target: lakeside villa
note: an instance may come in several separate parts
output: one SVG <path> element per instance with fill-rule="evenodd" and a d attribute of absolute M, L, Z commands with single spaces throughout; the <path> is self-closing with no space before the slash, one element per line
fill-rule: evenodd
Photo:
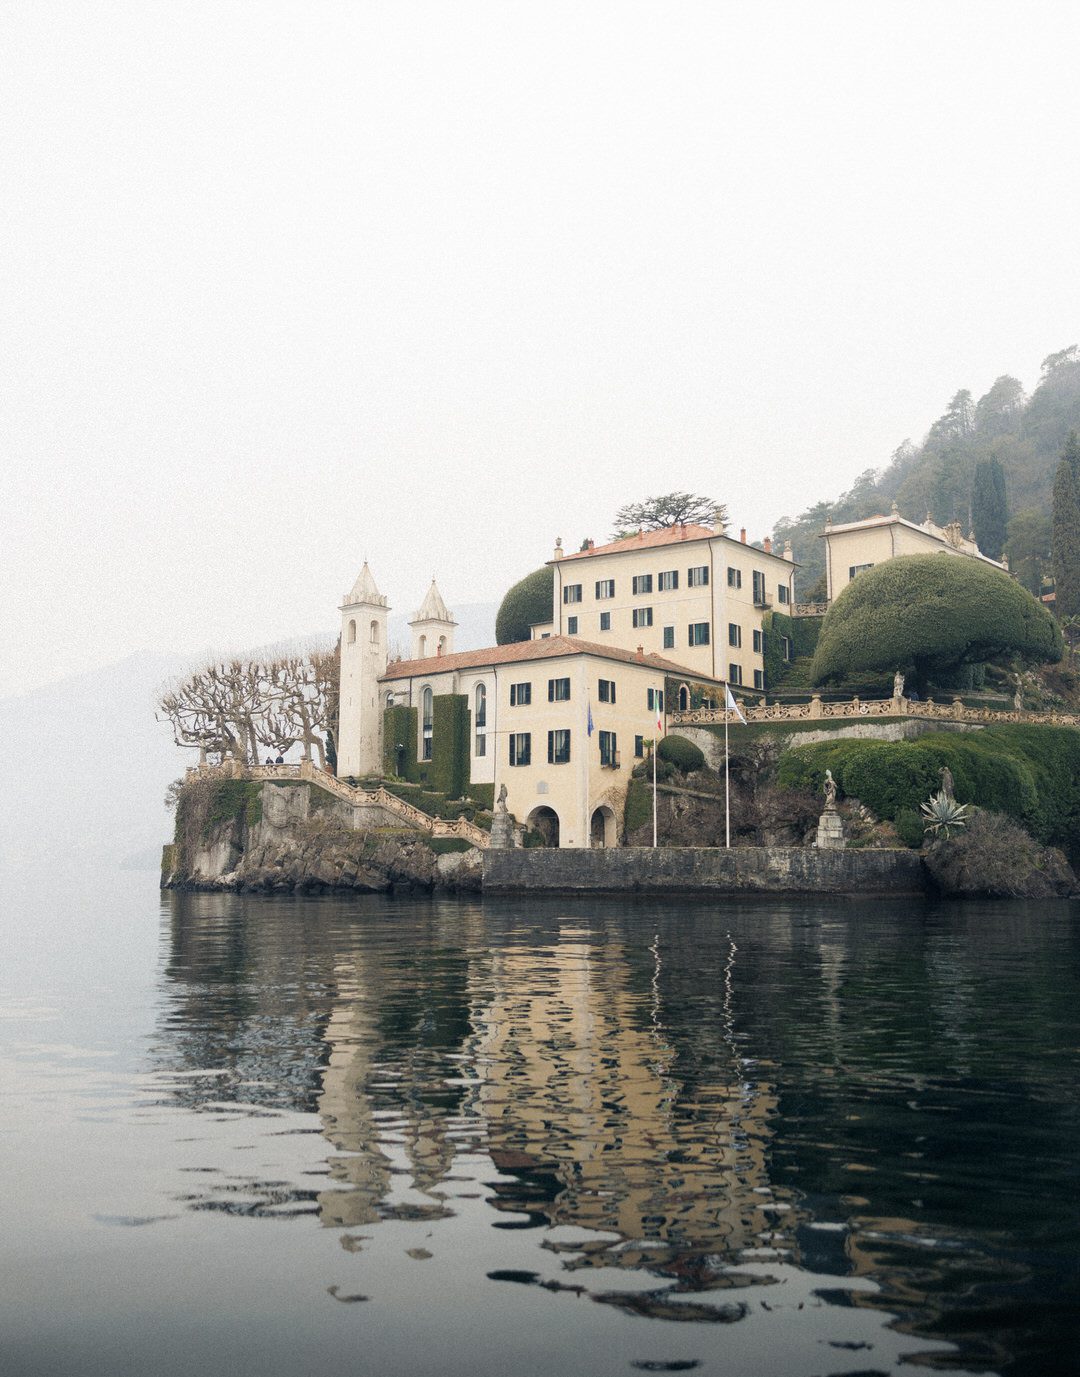
<path fill-rule="evenodd" d="M 567 554 L 558 540 L 552 557 L 553 591 L 550 619 L 531 626 L 530 640 L 478 650 L 454 651 L 455 622 L 434 581 L 411 622 L 411 658 L 390 662 L 387 636 L 388 604 L 366 563 L 341 605 L 341 668 L 337 774 L 344 779 L 388 773 L 407 779 L 439 779 L 451 794 L 469 789 L 493 799 L 503 794 L 509 812 L 555 847 L 616 846 L 631 772 L 672 712 L 717 708 L 728 684 L 752 700 L 765 692 L 767 642 L 774 612 L 783 617 L 825 610 L 796 603 L 796 572 L 789 543 L 777 554 L 766 539 L 760 546 L 727 535 L 722 527 L 684 524 L 646 532 Z M 863 569 L 899 555 L 932 551 L 987 559 L 954 527 L 916 526 L 894 513 L 825 530 L 830 599 Z M 792 658 L 791 639 L 780 635 L 781 659 Z"/>

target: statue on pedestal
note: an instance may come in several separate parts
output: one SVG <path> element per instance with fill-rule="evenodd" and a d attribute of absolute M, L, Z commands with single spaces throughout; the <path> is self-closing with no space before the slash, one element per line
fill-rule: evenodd
<path fill-rule="evenodd" d="M 825 812 L 836 812 L 837 788 L 830 769 L 826 769 L 825 774 L 824 786 L 825 802 Z"/>
<path fill-rule="evenodd" d="M 955 801 L 954 780 L 948 765 L 941 767 L 939 772 L 941 779 L 941 793 L 950 801 Z"/>
<path fill-rule="evenodd" d="M 894 700 L 898 700 L 903 697 L 903 693 L 905 681 L 905 675 L 898 669 L 894 675 L 893 688 L 893 696 Z"/>

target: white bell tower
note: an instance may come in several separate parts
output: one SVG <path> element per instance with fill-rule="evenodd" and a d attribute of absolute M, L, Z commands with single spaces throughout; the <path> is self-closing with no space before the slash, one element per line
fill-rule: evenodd
<path fill-rule="evenodd" d="M 342 607 L 340 691 L 337 772 L 339 778 L 353 777 L 382 772 L 382 715 L 378 678 L 386 672 L 388 654 L 387 641 L 388 606 L 386 597 L 380 594 L 366 562 L 351 591 L 344 597 Z"/>
<path fill-rule="evenodd" d="M 454 631 L 457 625 L 442 598 L 433 578 L 425 598 L 409 624 L 412 631 L 412 659 L 420 659 L 451 654 L 453 650 Z"/>

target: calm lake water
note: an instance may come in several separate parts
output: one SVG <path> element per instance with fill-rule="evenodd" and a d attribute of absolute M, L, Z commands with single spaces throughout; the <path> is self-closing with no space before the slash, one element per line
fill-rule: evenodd
<path fill-rule="evenodd" d="M 4 889 L 0 1016 L 4 1190 L 0 1203 L 0 1368 L 6 1374 L 433 1374 L 477 1377 L 687 1371 L 744 1377 L 895 1373 L 917 1364 L 959 1373 L 1074 1374 L 1080 1366 L 1080 911 L 1076 906 L 823 902 L 412 901 L 157 895 L 151 875 L 128 874 L 69 892 Z"/>

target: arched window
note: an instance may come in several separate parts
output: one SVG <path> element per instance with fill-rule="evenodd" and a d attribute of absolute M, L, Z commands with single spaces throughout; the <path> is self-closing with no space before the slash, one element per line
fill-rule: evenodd
<path fill-rule="evenodd" d="M 433 692 L 429 685 L 423 689 L 421 699 L 422 710 L 421 745 L 421 759 L 426 760 L 432 760 L 433 722 Z"/>
<path fill-rule="evenodd" d="M 474 697 L 474 725 L 475 729 L 474 754 L 478 759 L 486 755 L 486 687 L 483 683 L 476 685 Z"/>
<path fill-rule="evenodd" d="M 388 708 L 394 707 L 395 700 L 393 691 L 387 691 L 385 698 L 385 706 Z"/>
<path fill-rule="evenodd" d="M 687 685 L 684 684 L 679 686 L 678 695 L 679 710 L 684 712 L 689 710 L 690 706 L 690 691 Z"/>
<path fill-rule="evenodd" d="M 418 658 L 426 658 L 427 654 L 427 639 L 426 635 L 420 635 L 418 642 L 418 647 L 419 653 Z"/>
<path fill-rule="evenodd" d="M 356 642 L 357 630 L 355 619 L 350 619 L 348 626 L 347 640 L 350 645 Z"/>
<path fill-rule="evenodd" d="M 377 620 L 372 620 L 370 624 L 369 640 L 372 645 L 378 645 L 379 641 L 379 625 Z"/>
<path fill-rule="evenodd" d="M 440 635 L 437 646 L 437 655 L 442 655 L 445 653 L 446 645 L 446 637 Z"/>

